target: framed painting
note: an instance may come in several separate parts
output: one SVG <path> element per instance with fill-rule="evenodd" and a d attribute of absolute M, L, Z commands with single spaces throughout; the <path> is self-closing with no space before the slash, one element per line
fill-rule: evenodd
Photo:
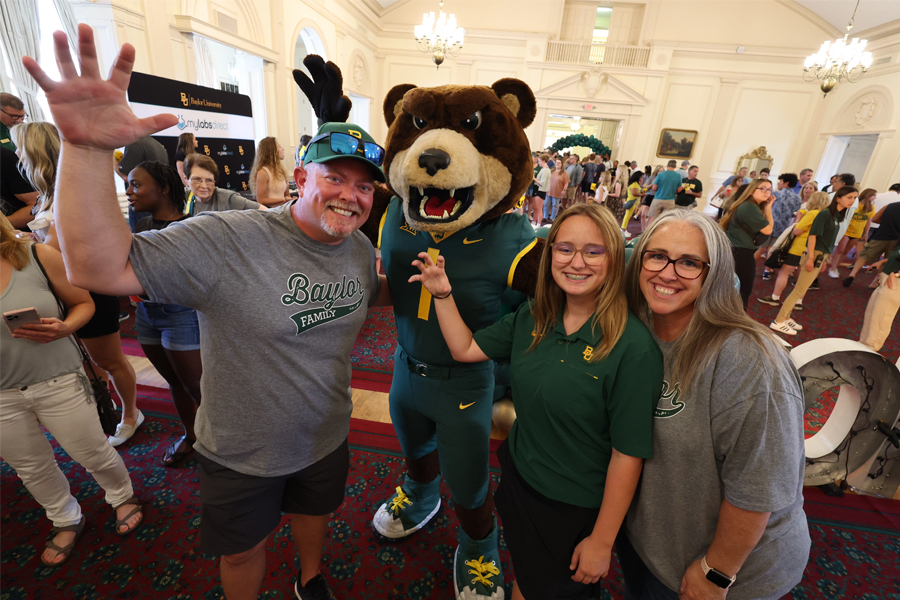
<path fill-rule="evenodd" d="M 656 157 L 674 159 L 690 159 L 693 153 L 694 146 L 698 132 L 693 130 L 667 129 L 663 129 L 661 133 Z"/>

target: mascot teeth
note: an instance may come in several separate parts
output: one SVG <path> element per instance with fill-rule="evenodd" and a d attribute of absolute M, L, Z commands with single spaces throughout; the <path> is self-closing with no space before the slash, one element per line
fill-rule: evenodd
<path fill-rule="evenodd" d="M 474 197 L 474 186 L 464 188 L 447 190 L 438 188 L 427 188 L 413 186 L 409 187 L 410 195 L 410 206 L 419 206 L 415 214 L 420 220 L 452 222 L 458 218 L 472 202 Z"/>

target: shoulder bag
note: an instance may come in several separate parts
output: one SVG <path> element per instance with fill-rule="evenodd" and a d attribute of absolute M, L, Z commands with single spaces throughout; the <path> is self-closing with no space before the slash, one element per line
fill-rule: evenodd
<path fill-rule="evenodd" d="M 119 422 L 107 383 L 97 375 L 89 358 L 80 340 L 73 334 L 71 338 L 78 348 L 83 360 L 90 372 L 90 381 L 97 407 L 98 415 L 103 430 L 106 435 L 114 435 Z M 57 294 L 48 275 L 37 254 L 36 244 L 32 244 L 31 250 L 36 264 L 40 269 L 46 280 L 50 291 L 54 296 L 63 320 L 67 317 L 68 311 L 65 305 Z"/>

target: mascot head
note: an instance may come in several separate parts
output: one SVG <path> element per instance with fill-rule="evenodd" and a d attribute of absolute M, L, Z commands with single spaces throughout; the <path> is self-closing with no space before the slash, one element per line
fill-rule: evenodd
<path fill-rule="evenodd" d="M 476 223 L 496 218 L 514 206 L 533 178 L 531 154 L 524 130 L 535 118 L 536 106 L 534 96 L 527 84 L 517 79 L 501 79 L 490 87 L 449 85 L 431 88 L 420 88 L 410 84 L 397 85 L 388 93 L 384 105 L 384 115 L 389 128 L 384 166 L 391 191 L 402 199 L 406 219 L 410 226 L 428 232 L 452 232 Z"/>

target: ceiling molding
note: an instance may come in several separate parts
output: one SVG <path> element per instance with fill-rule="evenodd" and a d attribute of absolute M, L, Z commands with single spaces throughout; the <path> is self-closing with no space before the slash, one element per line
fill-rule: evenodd
<path fill-rule="evenodd" d="M 281 59 L 280 53 L 253 41 L 233 34 L 220 28 L 188 15 L 174 15 L 175 26 L 182 34 L 195 34 L 200 35 L 242 51 L 259 57 L 269 62 L 280 63 Z"/>
<path fill-rule="evenodd" d="M 777 3 L 789 9 L 823 30 L 827 34 L 835 38 L 843 37 L 844 32 L 833 25 L 825 19 L 809 9 L 793 0 L 776 0 Z"/>

